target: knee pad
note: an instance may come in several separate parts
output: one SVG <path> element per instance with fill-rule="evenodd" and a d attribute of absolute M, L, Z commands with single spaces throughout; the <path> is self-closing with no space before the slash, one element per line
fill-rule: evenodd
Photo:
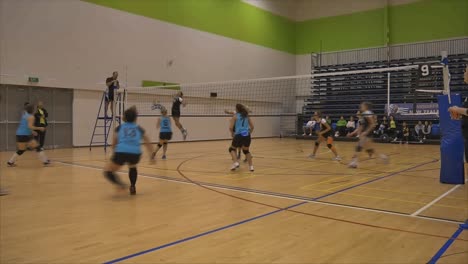
<path fill-rule="evenodd" d="M 319 142 L 315 142 L 315 146 L 319 146 L 321 144 Z"/>
<path fill-rule="evenodd" d="M 361 152 L 362 150 L 362 146 L 358 145 L 356 148 L 356 152 Z"/>
<path fill-rule="evenodd" d="M 249 154 L 251 152 L 248 150 L 242 150 L 245 155 Z"/>
<path fill-rule="evenodd" d="M 162 144 L 158 143 L 157 145 L 160 149 L 162 146 Z"/>
<path fill-rule="evenodd" d="M 22 150 L 17 150 L 17 152 L 16 153 L 20 156 L 26 151 Z"/>
<path fill-rule="evenodd" d="M 35 148 L 36 152 L 41 152 L 42 150 L 40 146 L 39 146 Z"/>
<path fill-rule="evenodd" d="M 229 151 L 228 149 L 229 153 L 230 153 L 234 151 L 235 153 L 236 149 L 232 147 L 229 147 Z"/>
<path fill-rule="evenodd" d="M 114 173 L 110 171 L 105 171 L 104 174 L 105 177 L 110 181 L 115 184 L 119 183 L 118 182 Z"/>
<path fill-rule="evenodd" d="M 166 142 L 164 143 L 163 144 L 163 145 L 167 145 L 169 143 Z"/>
<path fill-rule="evenodd" d="M 330 150 L 333 146 L 332 144 L 327 144 L 327 146 Z"/>

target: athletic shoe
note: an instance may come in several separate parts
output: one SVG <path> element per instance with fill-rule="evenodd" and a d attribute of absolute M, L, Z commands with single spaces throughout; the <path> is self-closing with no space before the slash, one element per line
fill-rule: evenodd
<path fill-rule="evenodd" d="M 347 165 L 349 166 L 347 167 L 352 168 L 357 168 L 357 164 L 358 165 L 356 161 L 353 161 Z"/>
<path fill-rule="evenodd" d="M 312 159 L 315 159 L 316 156 L 314 154 L 310 154 L 308 157 Z"/>
<path fill-rule="evenodd" d="M 0 196 L 7 195 L 8 193 L 8 191 L 4 189 L 0 189 Z"/>
<path fill-rule="evenodd" d="M 188 133 L 186 129 L 184 129 L 183 131 L 182 129 L 183 140 L 185 141 L 187 137 Z"/>
<path fill-rule="evenodd" d="M 340 161 L 343 159 L 339 156 L 337 156 L 331 159 L 334 161 Z"/>
<path fill-rule="evenodd" d="M 162 158 L 162 160 L 166 160 L 167 159 L 166 155 L 163 155 Z"/>
<path fill-rule="evenodd" d="M 231 171 L 233 171 L 237 169 L 237 167 L 238 169 L 240 165 L 239 162 L 234 162 L 231 168 Z"/>
<path fill-rule="evenodd" d="M 388 164 L 389 162 L 389 157 L 387 155 L 381 154 L 379 156 L 381 160 L 382 160 L 384 164 Z"/>
<path fill-rule="evenodd" d="M 250 166 L 249 169 L 252 173 L 254 170 L 254 166 Z"/>
<path fill-rule="evenodd" d="M 50 160 L 48 160 L 42 163 L 44 164 L 42 165 L 46 166 L 50 164 L 51 163 Z"/>
<path fill-rule="evenodd" d="M 134 186 L 130 186 L 129 189 L 130 195 L 136 195 L 136 187 Z"/>
<path fill-rule="evenodd" d="M 17 165 L 13 162 L 13 163 L 9 161 L 8 160 L 7 164 L 9 167 L 13 167 Z"/>
<path fill-rule="evenodd" d="M 306 136 L 305 132 L 303 135 L 302 133 L 302 136 Z"/>

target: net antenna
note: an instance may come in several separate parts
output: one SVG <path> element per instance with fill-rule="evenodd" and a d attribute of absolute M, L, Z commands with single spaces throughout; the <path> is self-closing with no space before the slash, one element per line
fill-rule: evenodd
<path fill-rule="evenodd" d="M 443 94 L 448 95 L 449 104 L 451 104 L 450 91 L 450 75 L 448 63 L 448 55 L 447 51 L 441 51 L 441 59 L 440 64 L 442 65 L 433 65 L 429 67 L 434 68 L 442 68 L 443 74 L 443 90 L 430 90 L 418 89 L 415 91 L 419 92 L 428 93 L 432 93 Z"/>

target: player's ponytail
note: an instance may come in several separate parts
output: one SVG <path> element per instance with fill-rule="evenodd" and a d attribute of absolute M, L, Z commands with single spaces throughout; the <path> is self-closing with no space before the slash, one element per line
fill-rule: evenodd
<path fill-rule="evenodd" d="M 240 104 L 236 104 L 236 112 L 240 114 L 241 114 L 241 116 L 245 118 L 246 117 L 248 116 L 248 112 L 249 112 L 244 105 Z"/>

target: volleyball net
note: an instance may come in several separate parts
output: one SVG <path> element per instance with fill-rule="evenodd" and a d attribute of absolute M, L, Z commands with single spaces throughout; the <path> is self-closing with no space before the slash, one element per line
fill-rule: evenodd
<path fill-rule="evenodd" d="M 400 103 L 411 103 L 414 107 L 407 107 L 408 112 L 417 112 L 416 103 L 437 103 L 437 94 L 444 93 L 449 93 L 448 83 L 449 77 L 448 68 L 437 62 L 431 64 L 388 67 L 380 65 L 374 68 L 358 70 L 317 70 L 308 75 L 215 82 L 170 85 L 147 87 L 127 87 L 123 93 L 120 110 L 133 105 L 137 107 L 140 116 L 144 117 L 159 116 L 161 108 L 166 108 L 170 116 L 174 98 L 179 91 L 183 93 L 183 97 L 186 105 L 180 109 L 183 117 L 210 117 L 227 116 L 226 111 L 234 111 L 236 103 L 246 105 L 250 110 L 252 116 L 281 116 L 281 126 L 284 133 L 295 133 L 303 121 L 298 116 L 309 116 L 315 111 L 321 111 L 335 119 L 342 115 L 347 116 L 356 112 L 361 101 L 373 102 L 377 115 L 392 114 L 392 105 Z"/>

